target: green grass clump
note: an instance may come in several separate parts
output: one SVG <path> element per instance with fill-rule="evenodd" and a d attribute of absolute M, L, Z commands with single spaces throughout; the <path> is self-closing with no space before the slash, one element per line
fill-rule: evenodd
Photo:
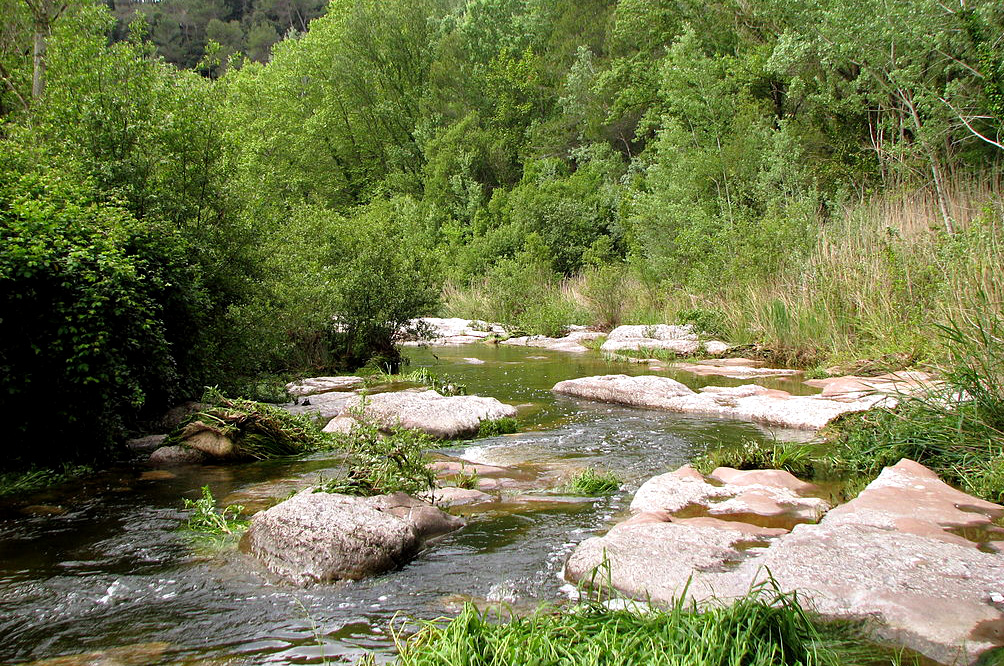
<path fill-rule="evenodd" d="M 593 497 L 616 493 L 620 486 L 620 480 L 615 474 L 607 472 L 598 472 L 591 468 L 586 468 L 573 476 L 565 486 L 566 491 L 573 494 Z"/>
<path fill-rule="evenodd" d="M 208 485 L 201 488 L 201 497 L 196 500 L 184 499 L 184 508 L 192 511 L 186 525 L 188 530 L 201 536 L 218 537 L 226 537 L 238 535 L 247 529 L 247 521 L 241 519 L 240 515 L 245 508 L 240 505 L 231 505 L 221 509 L 217 509 L 215 500 Z"/>
<path fill-rule="evenodd" d="M 766 469 L 776 469 L 785 470 L 801 478 L 812 477 L 822 462 L 814 456 L 812 447 L 796 443 L 773 442 L 768 444 L 746 439 L 739 447 L 724 447 L 708 451 L 694 460 L 692 465 L 703 474 L 709 474 L 718 467 L 728 467 L 741 470 Z"/>
<path fill-rule="evenodd" d="M 410 372 L 397 374 L 389 373 L 379 369 L 373 369 L 364 376 L 366 386 L 370 387 L 382 384 L 403 383 L 410 383 L 423 385 L 445 396 L 467 395 L 467 387 L 445 376 L 440 376 L 430 371 L 424 366 Z"/>
<path fill-rule="evenodd" d="M 900 397 L 897 407 L 876 409 L 846 415 L 832 422 L 825 431 L 835 469 L 846 475 L 874 475 L 903 458 L 910 458 L 929 467 L 945 480 L 973 494 L 998 503 L 1004 501 L 1004 319 L 988 310 L 962 321 L 941 327 L 949 350 L 949 363 L 942 369 L 943 383 L 922 394 Z"/>
<path fill-rule="evenodd" d="M 518 430 L 518 420 L 512 417 L 501 417 L 503 418 L 485 420 L 480 423 L 477 435 L 478 438 L 491 437 L 514 433 Z"/>
<path fill-rule="evenodd" d="M 61 467 L 44 467 L 32 466 L 22 470 L 2 473 L 0 477 L 0 497 L 14 495 L 27 494 L 43 490 L 81 476 L 92 473 L 94 471 L 90 466 L 64 463 Z"/>
<path fill-rule="evenodd" d="M 346 471 L 343 475 L 321 482 L 316 491 L 364 496 L 370 496 L 401 491 L 412 494 L 429 491 L 434 487 L 435 473 L 426 465 L 425 450 L 442 446 L 428 434 L 416 430 L 396 429 L 387 434 L 381 433 L 377 426 L 370 423 L 361 422 L 353 429 L 351 434 L 338 437 L 336 448 L 346 453 Z"/>
<path fill-rule="evenodd" d="M 208 388 L 201 399 L 206 407 L 192 416 L 169 437 L 169 443 L 179 442 L 195 430 L 211 430 L 230 439 L 235 445 L 235 457 L 258 460 L 298 455 L 330 445 L 327 438 L 309 415 L 293 415 L 276 406 L 238 398 L 227 398 L 216 389 Z"/>
<path fill-rule="evenodd" d="M 514 617 L 502 623 L 492 619 L 469 603 L 453 621 L 424 623 L 418 633 L 399 646 L 399 666 L 493 666 L 503 664 L 532 664 L 539 666 L 774 666 L 780 664 L 810 666 L 857 666 L 906 663 L 904 659 L 869 645 L 856 624 L 823 624 L 802 609 L 795 596 L 766 591 L 761 587 L 730 605 L 714 605 L 700 610 L 679 600 L 670 610 L 645 613 L 625 610 L 610 610 L 593 602 L 566 612 L 538 612 L 528 617 Z"/>

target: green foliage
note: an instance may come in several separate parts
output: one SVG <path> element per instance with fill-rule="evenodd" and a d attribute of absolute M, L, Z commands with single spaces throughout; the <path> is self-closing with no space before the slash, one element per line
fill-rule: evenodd
<path fill-rule="evenodd" d="M 381 433 L 377 426 L 370 423 L 357 423 L 350 434 L 336 437 L 336 448 L 346 454 L 345 462 L 346 474 L 319 483 L 316 492 L 325 492 L 369 496 L 402 491 L 413 495 L 431 490 L 435 482 L 435 473 L 426 465 L 425 450 L 441 446 L 430 436 L 418 430 L 396 429 L 387 434 Z"/>
<path fill-rule="evenodd" d="M 784 663 L 817 666 L 899 664 L 914 663 L 908 659 L 873 646 L 859 625 L 825 623 L 803 610 L 794 595 L 782 594 L 762 585 L 731 604 L 712 603 L 700 609 L 681 600 L 665 611 L 610 610 L 598 603 L 582 604 L 564 612 L 542 610 L 526 617 L 512 616 L 501 622 L 469 604 L 452 620 L 423 622 L 420 631 L 401 644 L 396 663 L 404 666 L 517 664 L 530 663 L 545 665 L 583 664 L 695 666 L 762 666 Z"/>
<path fill-rule="evenodd" d="M 201 536 L 220 537 L 231 537 L 241 534 L 247 527 L 247 521 L 240 518 L 240 514 L 244 511 L 244 507 L 239 505 L 230 505 L 222 509 L 217 509 L 216 501 L 211 492 L 209 486 L 205 485 L 201 489 L 201 497 L 196 500 L 184 499 L 184 508 L 192 512 L 186 524 L 188 530 Z"/>
<path fill-rule="evenodd" d="M 713 336 L 722 335 L 726 324 L 726 317 L 725 313 L 717 309 L 711 308 L 688 308 L 677 311 L 676 320 L 677 324 L 691 324 L 700 333 Z"/>
<path fill-rule="evenodd" d="M 898 396 L 898 406 L 891 408 L 874 408 L 868 411 L 846 415 L 834 421 L 825 432 L 836 468 L 844 473 L 858 475 L 875 475 L 884 467 L 905 458 L 913 459 L 933 469 L 945 480 L 993 502 L 1004 502 L 1004 344 L 1004 318 L 983 309 L 972 314 L 968 320 L 947 324 L 942 330 L 949 343 L 950 363 L 943 371 L 944 383 L 918 395 Z"/>
<path fill-rule="evenodd" d="M 503 418 L 485 420 L 480 422 L 477 435 L 478 438 L 489 437 L 494 437 L 517 432 L 518 428 L 518 422 L 516 418 L 510 417 L 501 417 Z"/>
<path fill-rule="evenodd" d="M 696 458 L 693 462 L 694 467 L 703 474 L 709 474 L 718 467 L 729 467 L 740 470 L 771 469 L 785 470 L 803 479 L 815 476 L 817 472 L 827 468 L 826 461 L 819 457 L 811 445 L 796 443 L 776 441 L 766 444 L 751 440 L 747 440 L 737 447 L 724 447 L 711 450 Z"/>
<path fill-rule="evenodd" d="M 412 383 L 423 385 L 445 396 L 467 395 L 467 387 L 453 380 L 447 376 L 440 376 L 430 371 L 425 366 L 410 372 L 396 375 L 381 373 L 366 376 L 368 380 L 377 383 L 401 382 Z"/>
<path fill-rule="evenodd" d="M 467 489 L 478 489 L 480 477 L 476 471 L 468 472 L 461 471 L 453 477 L 453 484 L 458 488 Z"/>
<path fill-rule="evenodd" d="M 91 474 L 94 470 L 88 466 L 63 463 L 60 467 L 42 467 L 32 466 L 22 470 L 0 473 L 0 496 L 25 495 L 46 489 L 66 482 L 75 478 Z"/>
<path fill-rule="evenodd" d="M 598 472 L 591 468 L 586 468 L 575 474 L 570 478 L 565 487 L 566 491 L 573 494 L 593 497 L 612 494 L 619 490 L 621 482 L 617 475 L 611 472 Z"/>

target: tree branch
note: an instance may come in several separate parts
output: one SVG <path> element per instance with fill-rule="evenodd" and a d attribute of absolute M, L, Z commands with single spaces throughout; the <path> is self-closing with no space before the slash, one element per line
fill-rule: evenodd
<path fill-rule="evenodd" d="M 989 144 L 994 146 L 999 149 L 1004 150 L 1004 144 L 994 140 L 982 134 L 975 129 L 966 117 L 949 102 L 944 98 L 939 98 L 945 105 L 949 107 L 952 111 L 973 135 Z"/>

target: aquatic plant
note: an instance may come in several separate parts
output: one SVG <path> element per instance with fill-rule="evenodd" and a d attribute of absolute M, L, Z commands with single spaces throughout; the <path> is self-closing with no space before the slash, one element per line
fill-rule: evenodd
<path fill-rule="evenodd" d="M 376 368 L 364 374 L 365 386 L 370 387 L 382 384 L 403 382 L 423 385 L 445 396 L 467 395 L 467 387 L 445 376 L 437 375 L 424 366 L 410 372 L 397 374 Z"/>
<path fill-rule="evenodd" d="M 42 490 L 68 481 L 72 479 L 92 473 L 94 471 L 90 466 L 65 463 L 56 467 L 31 466 L 25 469 L 0 474 L 0 497 L 4 496 L 30 493 Z"/>
<path fill-rule="evenodd" d="M 615 474 L 608 472 L 598 472 L 591 468 L 587 468 L 578 472 L 570 478 L 565 487 L 566 492 L 578 495 L 589 496 L 598 496 L 616 493 L 620 486 L 620 480 Z"/>
<path fill-rule="evenodd" d="M 479 484 L 480 476 L 476 471 L 466 472 L 462 470 L 456 474 L 453 480 L 456 487 L 466 489 L 477 489 Z"/>
<path fill-rule="evenodd" d="M 406 640 L 398 637 L 398 666 L 475 666 L 500 664 L 642 666 L 772 666 L 779 664 L 810 666 L 841 666 L 915 663 L 904 657 L 870 644 L 860 625 L 849 623 L 824 623 L 801 607 L 795 594 L 782 594 L 772 585 L 759 585 L 732 604 L 712 603 L 700 608 L 681 599 L 667 610 L 612 610 L 593 600 L 565 611 L 541 610 L 527 617 L 513 616 L 502 622 L 468 603 L 452 621 L 422 621 L 420 630 Z"/>
<path fill-rule="evenodd" d="M 479 425 L 477 436 L 478 438 L 499 436 L 516 432 L 518 429 L 518 420 L 512 417 L 502 417 L 497 419 L 490 419 L 482 421 Z"/>
<path fill-rule="evenodd" d="M 336 448 L 346 453 L 344 474 L 318 484 L 317 491 L 366 496 L 402 491 L 411 494 L 432 490 L 436 474 L 426 465 L 425 450 L 442 446 L 429 435 L 418 430 L 396 429 L 383 434 L 375 424 L 362 421 L 355 426 L 350 434 L 335 437 Z"/>
<path fill-rule="evenodd" d="M 217 509 L 217 503 L 210 490 L 209 485 L 201 487 L 201 497 L 196 500 L 184 499 L 184 508 L 193 510 L 186 524 L 188 530 L 202 535 L 215 536 L 232 536 L 243 532 L 247 527 L 247 521 L 241 519 L 240 515 L 245 508 L 240 505 L 230 505 L 221 509 Z"/>

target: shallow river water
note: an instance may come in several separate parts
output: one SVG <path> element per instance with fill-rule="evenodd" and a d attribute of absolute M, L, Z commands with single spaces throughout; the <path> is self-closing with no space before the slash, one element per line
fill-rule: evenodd
<path fill-rule="evenodd" d="M 469 515 L 467 527 L 441 540 L 401 570 L 360 582 L 299 588 L 275 584 L 234 547 L 218 550 L 194 546 L 180 529 L 188 518 L 181 498 L 198 498 L 200 487 L 208 484 L 216 498 L 257 509 L 308 484 L 335 464 L 322 455 L 291 461 L 171 469 L 170 475 L 152 471 L 140 462 L 101 473 L 82 482 L 0 505 L 0 663 L 19 663 L 118 647 L 136 664 L 310 664 L 351 662 L 370 651 L 383 661 L 394 654 L 390 627 L 402 618 L 433 618 L 454 613 L 465 600 L 502 600 L 518 607 L 560 602 L 564 597 L 559 571 L 575 543 L 604 530 L 625 510 L 636 487 L 650 476 L 676 468 L 711 445 L 770 439 L 775 434 L 748 423 L 686 416 L 593 403 L 552 395 L 549 389 L 559 380 L 596 374 L 652 372 L 644 365 L 610 362 L 593 352 L 581 355 L 520 348 L 475 345 L 410 350 L 411 368 L 424 366 L 467 386 L 470 393 L 491 396 L 521 407 L 519 434 L 464 442 L 441 452 L 485 463 L 518 467 L 538 477 L 558 479 L 587 466 L 614 471 L 625 483 L 620 494 L 605 499 L 494 505 Z M 744 382 L 664 372 L 691 386 Z M 768 380 L 765 385 L 805 393 L 805 387 L 789 380 Z"/>

